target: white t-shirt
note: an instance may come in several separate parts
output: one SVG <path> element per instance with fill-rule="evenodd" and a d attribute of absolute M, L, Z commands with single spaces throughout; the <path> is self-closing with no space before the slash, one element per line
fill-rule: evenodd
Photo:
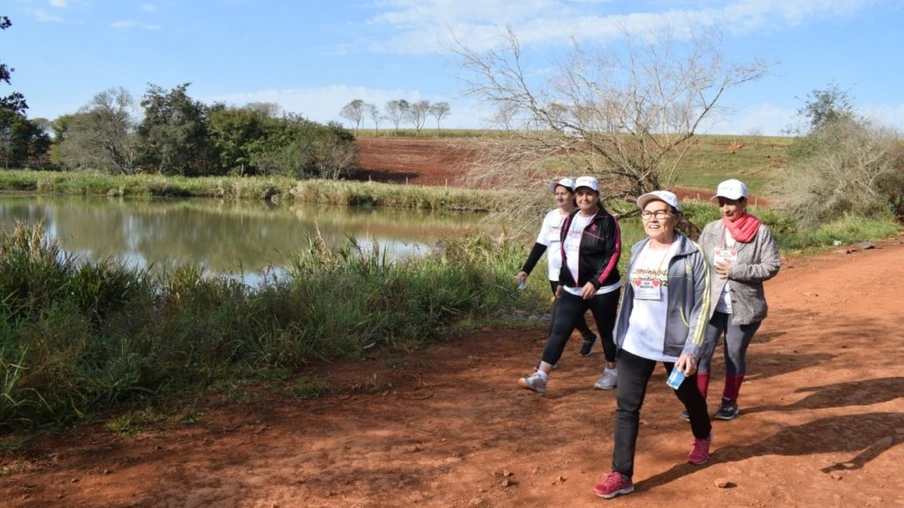
<path fill-rule="evenodd" d="M 736 248 L 737 242 L 726 227 L 723 239 L 723 246 L 717 247 L 714 254 L 714 264 L 721 258 L 729 259 L 733 262 L 737 260 L 737 252 Z M 730 285 L 730 281 L 726 281 L 722 291 L 717 300 L 716 311 L 728 314 L 732 314 L 732 310 Z"/>
<path fill-rule="evenodd" d="M 668 268 L 670 260 L 676 253 L 680 242 L 676 241 L 667 249 L 659 250 L 649 249 L 649 242 L 640 253 L 628 279 L 634 290 L 634 301 L 623 346 L 625 350 L 637 356 L 651 360 L 666 362 L 676 362 L 678 357 L 666 355 L 663 351 L 668 307 Z"/>
<path fill-rule="evenodd" d="M 560 236 L 561 227 L 567 215 L 562 213 L 561 209 L 557 208 L 548 212 L 544 218 L 536 242 L 547 247 L 548 280 L 553 281 L 558 281 L 562 260 L 560 246 L 561 241 Z"/>
<path fill-rule="evenodd" d="M 595 218 L 596 214 L 586 217 L 579 212 L 574 217 L 570 225 L 564 241 L 564 250 L 566 254 L 567 267 L 570 271 L 574 281 L 578 281 L 579 252 L 582 233 L 589 223 Z M 597 290 L 596 294 L 605 294 L 616 290 L 621 287 L 620 279 L 617 283 L 606 286 L 602 286 Z M 583 287 L 577 287 L 565 286 L 564 290 L 576 296 L 581 296 Z"/>

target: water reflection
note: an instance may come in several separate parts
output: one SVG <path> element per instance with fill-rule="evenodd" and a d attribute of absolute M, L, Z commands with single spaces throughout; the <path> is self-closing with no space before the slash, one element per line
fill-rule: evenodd
<path fill-rule="evenodd" d="M 18 220 L 33 224 L 43 221 L 48 235 L 57 240 L 64 251 L 92 261 L 110 257 L 123 260 L 131 266 L 150 267 L 160 270 L 188 262 L 199 263 L 212 273 L 244 273 L 253 280 L 259 280 L 261 271 L 286 265 L 293 252 L 306 247 L 309 235 L 321 235 L 328 243 L 344 244 L 348 234 L 364 246 L 369 246 L 374 239 L 394 258 L 426 252 L 439 238 L 478 223 L 480 217 L 472 214 L 462 214 L 286 205 L 257 202 L 228 202 L 209 199 L 150 200 L 69 196 L 0 195 L 0 227 L 8 229 Z"/>

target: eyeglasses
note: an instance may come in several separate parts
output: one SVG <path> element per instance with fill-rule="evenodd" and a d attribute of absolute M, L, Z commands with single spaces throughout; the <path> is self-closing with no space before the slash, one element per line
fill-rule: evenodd
<path fill-rule="evenodd" d="M 670 211 L 666 210 L 658 210 L 654 211 L 643 211 L 640 215 L 642 220 L 650 220 L 655 217 L 656 219 L 661 220 L 666 218 L 670 216 Z"/>

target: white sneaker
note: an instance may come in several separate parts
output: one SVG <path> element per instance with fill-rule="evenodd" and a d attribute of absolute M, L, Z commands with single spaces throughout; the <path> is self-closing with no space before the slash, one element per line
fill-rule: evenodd
<path fill-rule="evenodd" d="M 518 386 L 522 388 L 534 391 L 542 395 L 546 393 L 546 380 L 541 377 L 537 372 L 529 376 L 519 379 Z"/>
<path fill-rule="evenodd" d="M 618 375 L 618 369 L 605 368 L 603 372 L 594 385 L 595 389 L 608 390 L 616 388 Z"/>

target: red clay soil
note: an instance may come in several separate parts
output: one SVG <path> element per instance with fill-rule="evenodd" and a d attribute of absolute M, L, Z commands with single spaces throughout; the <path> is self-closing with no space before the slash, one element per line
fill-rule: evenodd
<path fill-rule="evenodd" d="M 296 400 L 263 393 L 247 404 L 207 402 L 194 425 L 168 424 L 130 436 L 109 434 L 100 426 L 82 427 L 59 436 L 41 438 L 27 454 L 0 457 L 0 504 L 33 507 L 56 506 L 102 507 L 147 506 L 383 507 L 416 505 L 438 507 L 599 506 L 608 503 L 594 496 L 590 488 L 609 470 L 613 430 L 614 393 L 591 388 L 603 360 L 599 348 L 588 359 L 577 355 L 577 340 L 570 344 L 543 397 L 516 387 L 517 378 L 529 372 L 543 349 L 544 330 L 525 331 L 481 330 L 413 353 L 318 367 L 316 376 L 345 390 L 318 400 Z M 901 238 L 873 250 L 833 253 L 808 259 L 787 259 L 778 277 L 766 285 L 771 312 L 750 348 L 740 416 L 731 422 L 715 421 L 711 462 L 696 467 L 684 462 L 692 440 L 688 424 L 677 417 L 682 406 L 667 387 L 660 367 L 651 381 L 643 412 L 635 475 L 636 493 L 607 502 L 624 506 L 891 506 L 904 504 L 904 445 L 904 363 L 900 317 L 904 304 L 904 249 Z M 720 388 L 715 382 L 709 403 L 715 404 Z M 724 371 L 717 357 L 713 372 Z"/>
<path fill-rule="evenodd" d="M 370 180 L 380 182 L 438 186 L 462 186 L 463 177 L 468 160 L 469 151 L 455 148 L 455 140 L 434 139 L 360 137 L 356 142 L 358 150 L 356 162 L 360 169 L 355 178 L 362 180 Z"/>
<path fill-rule="evenodd" d="M 437 138 L 416 139 L 412 138 L 393 138 L 359 137 L 356 142 L 358 150 L 356 161 L 359 169 L 355 176 L 357 180 L 419 185 L 465 187 L 464 175 L 474 154 L 468 147 L 467 141 Z M 714 189 L 702 189 L 682 187 L 674 189 L 681 199 L 709 200 L 714 193 Z M 750 202 L 761 205 L 769 205 L 768 201 L 762 198 L 751 196 Z"/>

